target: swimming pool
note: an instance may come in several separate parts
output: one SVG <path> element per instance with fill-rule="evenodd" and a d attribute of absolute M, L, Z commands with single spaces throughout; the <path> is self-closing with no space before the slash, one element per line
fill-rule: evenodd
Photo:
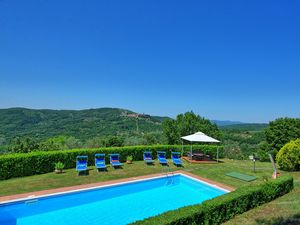
<path fill-rule="evenodd" d="M 163 176 L 106 186 L 86 190 L 82 190 L 70 193 L 63 193 L 18 201 L 5 203 L 0 205 L 0 224 L 7 225 L 100 225 L 123 225 L 181 207 L 200 203 L 204 201 L 226 193 L 228 191 L 198 180 L 183 174 L 176 174 L 172 176 Z"/>

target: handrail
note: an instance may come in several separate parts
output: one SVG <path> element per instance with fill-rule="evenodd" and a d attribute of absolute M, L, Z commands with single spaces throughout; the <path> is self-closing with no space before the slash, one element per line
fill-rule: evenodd
<path fill-rule="evenodd" d="M 174 173 L 172 169 L 168 166 L 164 167 L 166 168 L 163 167 L 162 169 L 162 173 L 165 173 L 167 179 L 167 183 L 166 183 L 167 185 L 175 183 L 174 182 Z"/>

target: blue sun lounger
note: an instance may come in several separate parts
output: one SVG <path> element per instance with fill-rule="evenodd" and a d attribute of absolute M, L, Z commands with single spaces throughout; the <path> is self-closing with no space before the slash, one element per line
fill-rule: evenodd
<path fill-rule="evenodd" d="M 88 156 L 77 156 L 76 159 L 76 170 L 78 171 L 78 175 L 81 173 L 79 172 L 87 171 L 87 164 Z"/>
<path fill-rule="evenodd" d="M 158 160 L 160 164 L 164 165 L 168 164 L 168 162 L 166 158 L 166 152 L 160 151 L 157 152 L 158 158 Z"/>
<path fill-rule="evenodd" d="M 174 165 L 179 166 L 183 165 L 182 164 L 182 160 L 181 162 L 180 155 L 181 155 L 180 152 L 172 152 L 171 154 L 172 160 L 174 164 Z"/>
<path fill-rule="evenodd" d="M 122 163 L 120 163 L 119 158 L 119 154 L 110 154 L 110 162 L 111 166 L 115 168 L 117 167 L 121 167 L 122 165 Z"/>
<path fill-rule="evenodd" d="M 144 152 L 143 155 L 144 162 L 147 164 L 153 164 L 154 160 L 152 158 L 152 153 L 148 151 L 146 152 Z"/>
<path fill-rule="evenodd" d="M 102 169 L 102 170 L 106 170 L 105 158 L 105 154 L 95 154 L 95 166 L 98 170 L 98 171 Z"/>

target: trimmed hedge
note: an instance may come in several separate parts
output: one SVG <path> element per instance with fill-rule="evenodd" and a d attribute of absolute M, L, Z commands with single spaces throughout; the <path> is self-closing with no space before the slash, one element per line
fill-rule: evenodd
<path fill-rule="evenodd" d="M 246 186 L 229 193 L 204 202 L 201 204 L 180 208 L 176 210 L 170 211 L 154 217 L 132 223 L 132 225 L 151 225 L 155 224 L 164 225 L 211 225 L 220 224 L 232 218 L 236 215 L 247 211 L 260 205 L 271 201 L 287 193 L 293 189 L 293 177 L 289 176 L 281 177 L 263 184 L 254 186 Z"/>
<path fill-rule="evenodd" d="M 94 155 L 97 153 L 105 153 L 107 162 L 109 164 L 109 158 L 108 154 L 115 153 L 119 153 L 121 162 L 126 161 L 126 157 L 130 155 L 133 156 L 133 160 L 143 160 L 143 156 L 142 152 L 146 150 L 153 152 L 153 157 L 156 157 L 156 151 L 161 150 L 167 152 L 167 157 L 169 158 L 172 151 L 181 151 L 182 147 L 181 145 L 154 145 L 152 146 L 138 146 L 120 147 L 116 147 L 93 149 L 76 149 L 70 150 L 48 151 L 42 151 L 27 153 L 19 153 L 0 156 L 0 180 L 8 179 L 14 177 L 20 177 L 46 173 L 54 171 L 54 163 L 59 162 L 64 163 L 66 169 L 71 168 L 75 168 L 76 164 L 76 156 L 81 155 L 88 155 L 88 165 L 94 165 Z M 200 150 L 215 157 L 217 147 L 220 150 L 219 157 L 222 158 L 223 146 L 207 145 L 197 145 L 192 147 L 195 150 L 202 149 Z M 188 151 L 191 149 L 189 145 L 184 146 L 184 151 Z"/>

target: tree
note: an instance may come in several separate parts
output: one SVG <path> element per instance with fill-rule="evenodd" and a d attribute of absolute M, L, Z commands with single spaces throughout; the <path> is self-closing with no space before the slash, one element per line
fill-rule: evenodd
<path fill-rule="evenodd" d="M 85 147 L 90 148 L 94 148 L 105 147 L 106 145 L 106 140 L 102 137 L 93 137 L 95 138 L 88 139 L 85 144 Z"/>
<path fill-rule="evenodd" d="M 125 138 L 124 143 L 125 146 L 142 145 L 146 145 L 147 143 L 146 139 L 143 137 L 139 135 L 131 135 L 133 136 L 129 136 Z"/>
<path fill-rule="evenodd" d="M 269 158 L 268 151 L 269 147 L 267 142 L 265 141 L 261 141 L 258 145 L 258 154 L 261 162 L 262 161 L 267 161 L 271 160 Z"/>
<path fill-rule="evenodd" d="M 235 142 L 231 141 L 226 141 L 226 143 L 224 147 L 224 156 L 225 154 L 226 158 L 233 159 L 243 159 L 245 158 L 245 154 L 242 151 L 239 144 Z"/>
<path fill-rule="evenodd" d="M 0 146 L 4 146 L 6 143 L 6 139 L 4 135 L 0 135 Z"/>
<path fill-rule="evenodd" d="M 40 146 L 39 147 L 39 143 L 34 139 L 29 137 L 15 137 L 11 142 L 10 147 L 9 145 L 9 150 L 13 152 L 20 153 L 27 153 L 29 152 L 38 150 Z"/>
<path fill-rule="evenodd" d="M 146 140 L 146 144 L 149 145 L 158 144 L 158 141 L 154 133 L 146 133 L 148 134 L 144 134 L 146 135 L 144 136 Z"/>
<path fill-rule="evenodd" d="M 74 137 L 70 136 L 65 136 L 61 135 L 56 137 L 50 138 L 45 141 L 41 143 L 40 148 L 43 150 L 61 150 L 68 149 L 77 148 L 81 147 L 81 144 L 79 140 Z"/>
<path fill-rule="evenodd" d="M 265 133 L 266 139 L 268 146 L 267 150 L 273 152 L 275 156 L 279 150 L 287 143 L 300 137 L 300 119 L 298 118 L 279 118 L 274 121 L 270 122 L 268 127 L 266 128 Z"/>
<path fill-rule="evenodd" d="M 179 129 L 177 127 L 177 123 L 176 121 L 171 119 L 166 119 L 162 124 L 164 134 L 167 140 L 167 143 L 170 144 L 174 144 L 179 142 L 179 136 L 180 138 Z"/>
<path fill-rule="evenodd" d="M 76 138 L 72 136 L 68 136 L 70 137 L 67 137 L 65 141 L 65 146 L 66 144 L 67 149 L 71 149 L 78 148 L 82 147 L 82 144 L 79 139 Z"/>
<path fill-rule="evenodd" d="M 176 120 L 165 120 L 162 125 L 164 133 L 167 139 L 168 144 L 176 144 L 180 143 L 180 137 L 183 136 L 192 134 L 196 132 L 200 131 L 204 133 L 217 139 L 221 139 L 221 133 L 216 124 L 211 123 L 209 120 L 199 116 L 199 115 L 194 114 L 191 110 L 191 112 L 185 112 L 187 113 L 177 115 Z"/>
<path fill-rule="evenodd" d="M 109 136 L 106 140 L 106 147 L 119 147 L 124 146 L 124 139 L 125 141 L 124 137 L 118 136 Z"/>

